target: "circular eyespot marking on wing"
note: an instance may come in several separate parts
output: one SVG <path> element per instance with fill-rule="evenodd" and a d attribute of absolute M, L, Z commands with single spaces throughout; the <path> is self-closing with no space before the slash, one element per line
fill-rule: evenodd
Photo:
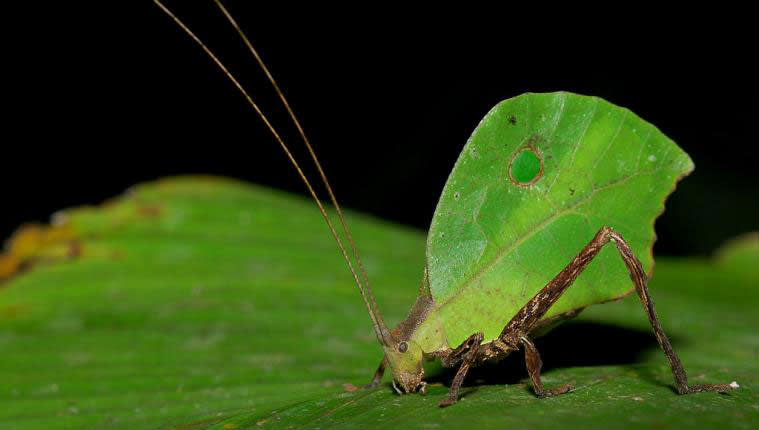
<path fill-rule="evenodd" d="M 404 342 L 399 343 L 398 347 L 398 351 L 402 353 L 404 353 L 408 350 L 408 346 L 407 342 L 403 341 Z"/>
<path fill-rule="evenodd" d="M 538 181 L 543 176 L 543 160 L 538 150 L 531 146 L 527 146 L 517 152 L 511 159 L 509 167 L 509 179 L 516 185 L 523 187 L 529 187 Z"/>

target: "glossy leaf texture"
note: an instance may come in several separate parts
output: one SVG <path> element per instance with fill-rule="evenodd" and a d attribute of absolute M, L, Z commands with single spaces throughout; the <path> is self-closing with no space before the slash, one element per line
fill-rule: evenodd
<path fill-rule="evenodd" d="M 690 158 L 658 129 L 629 111 L 598 98 L 563 92 L 540 94 L 526 94 L 500 102 L 482 120 L 467 143 L 447 181 L 433 218 L 427 242 L 427 259 L 431 291 L 450 345 L 456 346 L 475 331 L 484 331 L 486 340 L 496 337 L 516 311 L 576 256 L 602 226 L 611 226 L 624 236 L 650 273 L 653 264 L 654 220 L 664 209 L 664 200 L 673 190 L 677 181 L 694 168 Z M 633 290 L 628 273 L 612 246 L 607 247 L 547 314 L 546 318 L 623 296 Z"/>
<path fill-rule="evenodd" d="M 177 178 L 139 186 L 101 206 L 63 211 L 52 229 L 36 228 L 17 235 L 11 248 L 23 250 L 25 271 L 0 284 L 0 425 L 3 430 L 71 429 L 306 429 L 555 428 L 558 421 L 565 430 L 595 428 L 752 428 L 759 419 L 759 340 L 757 336 L 759 296 L 759 238 L 752 236 L 731 243 L 713 260 L 659 260 L 651 289 L 664 325 L 694 382 L 739 382 L 742 388 L 728 395 L 709 393 L 680 397 L 672 392 L 672 378 L 636 297 L 594 307 L 537 341 L 545 362 L 544 381 L 548 385 L 574 382 L 577 391 L 555 399 L 538 400 L 530 393 L 519 353 L 492 368 L 475 369 L 464 388 L 461 404 L 439 410 L 452 376 L 430 368 L 431 387 L 428 396 L 396 396 L 388 381 L 371 391 L 345 392 L 343 384 L 366 384 L 382 355 L 355 287 L 313 204 L 304 199 L 227 180 L 204 178 Z M 386 321 L 392 325 L 402 319 L 416 296 L 424 252 L 424 233 L 348 212 Z"/>

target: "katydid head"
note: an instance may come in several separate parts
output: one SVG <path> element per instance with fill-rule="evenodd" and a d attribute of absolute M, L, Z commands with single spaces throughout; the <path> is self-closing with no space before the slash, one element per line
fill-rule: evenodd
<path fill-rule="evenodd" d="M 389 342 L 392 344 L 383 346 L 386 361 L 392 371 L 393 379 L 393 386 L 399 394 L 418 392 L 424 393 L 426 389 L 426 384 L 421 380 L 424 375 L 424 370 L 422 365 L 423 359 L 423 352 L 421 347 L 415 342 L 411 340 L 404 340 L 396 342 Z"/>
<path fill-rule="evenodd" d="M 418 392 L 426 393 L 426 384 L 422 380 L 424 370 L 422 365 L 423 359 L 423 349 L 413 340 L 403 338 L 398 329 L 391 332 L 384 323 L 371 290 L 368 286 L 357 282 L 361 294 L 364 299 L 377 337 L 384 351 L 385 359 L 393 374 L 393 386 L 399 394 Z"/>

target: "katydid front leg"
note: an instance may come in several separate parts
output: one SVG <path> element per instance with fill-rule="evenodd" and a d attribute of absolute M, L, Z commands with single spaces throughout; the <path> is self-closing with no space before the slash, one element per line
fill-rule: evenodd
<path fill-rule="evenodd" d="M 542 389 L 539 372 L 530 369 L 531 353 L 538 354 L 536 350 L 526 337 L 545 314 L 606 244 L 613 241 L 629 272 L 637 293 L 645 310 L 658 342 L 669 362 L 676 384 L 678 393 L 683 394 L 708 391 L 713 392 L 726 392 L 737 387 L 733 384 L 719 384 L 689 385 L 686 373 L 668 338 L 664 332 L 657 318 L 654 307 L 647 288 L 647 277 L 640 262 L 634 255 L 628 244 L 619 234 L 609 227 L 602 227 L 588 245 L 552 280 L 521 308 L 505 327 L 499 337 L 500 341 L 510 345 L 522 344 L 526 349 L 528 370 L 532 379 L 535 391 L 539 396 Z"/>
<path fill-rule="evenodd" d="M 385 371 L 386 365 L 386 360 L 384 357 L 376 370 L 371 382 L 363 387 L 365 389 L 372 389 L 377 387 L 380 383 Z"/>

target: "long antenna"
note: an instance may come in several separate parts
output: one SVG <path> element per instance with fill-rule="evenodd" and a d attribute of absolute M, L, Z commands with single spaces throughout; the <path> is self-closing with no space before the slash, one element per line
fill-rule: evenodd
<path fill-rule="evenodd" d="M 332 188 L 309 140 L 305 134 L 304 130 L 291 107 L 284 94 L 255 48 L 247 37 L 231 14 L 227 10 L 220 0 L 214 0 L 216 4 L 237 32 L 256 60 L 259 65 L 266 75 L 286 109 L 289 115 L 297 129 L 318 171 L 332 203 L 337 213 L 341 225 L 349 243 L 363 279 L 364 285 L 371 291 L 368 278 L 355 243 L 340 206 L 336 198 Z M 375 310 L 379 309 L 372 293 L 369 297 Z"/>
<path fill-rule="evenodd" d="M 194 40 L 237 88 L 265 124 L 279 144 L 303 181 L 316 204 L 332 235 L 336 241 L 347 264 L 369 313 L 377 337 L 381 344 L 390 346 L 390 334 L 377 309 L 376 303 L 369 287 L 362 284 L 352 264 L 347 252 L 324 207 L 318 198 L 313 188 L 282 138 L 265 115 L 240 83 L 212 51 L 174 14 L 159 0 L 154 0 L 155 4 L 169 16 L 183 30 Z"/>

